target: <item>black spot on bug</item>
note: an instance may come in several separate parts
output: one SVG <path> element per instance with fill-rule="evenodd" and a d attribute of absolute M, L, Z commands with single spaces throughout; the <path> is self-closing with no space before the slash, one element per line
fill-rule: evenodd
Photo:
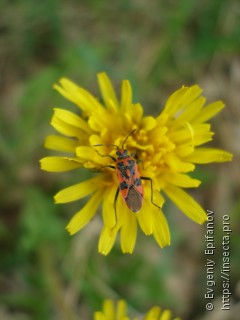
<path fill-rule="evenodd" d="M 121 174 L 124 178 L 129 179 L 129 174 L 128 176 L 127 171 L 129 168 L 125 166 L 121 166 L 123 167 L 119 167 L 119 169 L 121 173 Z"/>
<path fill-rule="evenodd" d="M 119 167 L 124 167 L 124 162 L 118 162 L 117 165 Z"/>
<path fill-rule="evenodd" d="M 135 163 L 135 161 L 131 159 L 129 161 L 128 159 L 129 166 L 133 166 Z"/>
<path fill-rule="evenodd" d="M 122 182 L 121 182 L 119 186 L 121 190 L 127 189 L 128 188 L 128 184 L 124 181 Z"/>
<path fill-rule="evenodd" d="M 137 186 L 141 186 L 142 185 L 141 180 L 140 178 L 136 178 L 134 181 L 134 185 Z"/>

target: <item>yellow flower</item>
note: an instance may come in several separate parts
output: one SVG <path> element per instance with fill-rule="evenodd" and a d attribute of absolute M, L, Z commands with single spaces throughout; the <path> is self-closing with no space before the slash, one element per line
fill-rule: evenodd
<path fill-rule="evenodd" d="M 171 316 L 171 312 L 168 310 L 162 310 L 158 307 L 156 306 L 150 309 L 147 313 L 144 318 L 134 317 L 129 317 L 127 314 L 127 308 L 126 304 L 124 300 L 119 300 L 117 303 L 116 308 L 112 300 L 105 300 L 103 304 L 103 309 L 102 311 L 98 311 L 94 313 L 94 320 L 131 320 L 129 319 L 136 320 L 141 319 L 148 320 L 180 320 L 180 318 L 175 318 L 173 319 Z"/>
<path fill-rule="evenodd" d="M 211 125 L 207 121 L 220 111 L 224 106 L 223 102 L 217 101 L 205 106 L 205 98 L 201 95 L 202 91 L 199 86 L 183 87 L 169 97 L 164 108 L 156 118 L 143 115 L 143 109 L 141 105 L 132 103 L 132 91 L 129 81 L 125 80 L 122 83 L 121 97 L 120 102 L 116 96 L 112 84 L 105 73 L 99 73 L 98 80 L 103 101 L 101 102 L 87 91 L 65 78 L 60 80 L 60 85 L 54 85 L 55 89 L 66 98 L 78 106 L 80 110 L 78 115 L 67 110 L 55 108 L 51 124 L 61 135 L 51 135 L 46 138 L 45 147 L 57 151 L 64 152 L 65 156 L 55 156 L 43 158 L 40 163 L 43 170 L 56 172 L 67 171 L 84 166 L 87 170 L 98 171 L 95 177 L 62 190 L 54 196 L 56 203 L 66 203 L 89 196 L 87 203 L 80 211 L 75 214 L 67 226 L 67 229 L 71 235 L 83 228 L 94 216 L 101 204 L 102 210 L 103 226 L 99 241 L 99 252 L 106 255 L 111 249 L 115 241 L 118 231 L 120 231 L 120 238 L 121 248 L 124 253 L 132 253 L 136 240 L 138 223 L 145 235 L 153 235 L 160 247 L 170 245 L 170 236 L 167 222 L 161 208 L 164 203 L 163 192 L 174 202 L 177 207 L 191 219 L 200 224 L 204 223 L 207 219 L 206 213 L 196 201 L 181 188 L 194 188 L 199 186 L 200 181 L 191 177 L 187 174 L 195 170 L 195 164 L 230 161 L 232 157 L 230 153 L 217 149 L 199 147 L 212 139 Z M 109 157 L 102 157 L 101 155 L 110 155 L 116 158 L 116 149 L 113 145 L 121 147 L 127 137 L 124 147 L 130 154 L 135 153 L 134 159 L 143 161 L 137 165 L 140 176 L 152 178 L 153 195 L 151 188 L 151 181 L 143 180 L 144 196 L 142 208 L 137 214 L 130 211 L 120 195 L 116 203 L 116 219 L 114 205 L 114 201 L 119 182 L 116 173 L 109 165 L 115 166 L 114 161 Z M 99 143 L 105 146 L 96 146 Z M 132 197 L 133 202 L 138 200 Z"/>

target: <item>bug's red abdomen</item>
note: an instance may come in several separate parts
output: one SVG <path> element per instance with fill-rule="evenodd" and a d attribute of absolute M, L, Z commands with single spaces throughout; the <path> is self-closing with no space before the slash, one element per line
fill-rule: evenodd
<path fill-rule="evenodd" d="M 116 167 L 119 184 L 119 190 L 121 193 L 122 197 L 129 209 L 133 212 L 137 212 L 141 209 L 143 201 L 143 188 L 140 176 L 136 162 L 128 153 L 127 150 L 119 149 L 117 152 L 118 159 L 117 157 Z"/>

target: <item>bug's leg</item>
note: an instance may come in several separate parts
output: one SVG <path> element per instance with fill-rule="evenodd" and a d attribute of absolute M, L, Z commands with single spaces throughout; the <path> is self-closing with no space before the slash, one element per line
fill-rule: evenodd
<path fill-rule="evenodd" d="M 116 158 L 112 157 L 114 156 L 108 155 L 102 155 L 101 152 L 100 154 L 98 150 L 95 150 L 98 154 L 99 155 L 102 157 L 108 157 L 112 159 L 112 160 L 116 162 L 117 161 Z"/>
<path fill-rule="evenodd" d="M 100 168 L 100 169 L 108 167 L 109 168 L 116 169 L 116 167 L 111 165 L 106 165 Z"/>
<path fill-rule="evenodd" d="M 135 151 L 131 153 L 130 156 L 135 160 L 137 164 L 141 162 L 142 162 L 142 160 L 137 158 L 136 157 L 137 152 Z"/>
<path fill-rule="evenodd" d="M 142 167 L 144 171 L 145 167 L 144 169 L 144 164 L 143 160 L 139 159 L 135 162 L 138 164 L 138 163 L 142 163 Z"/>
<path fill-rule="evenodd" d="M 154 203 L 153 198 L 153 190 L 152 179 L 149 177 L 141 177 L 143 176 L 139 177 L 143 180 L 145 180 L 150 181 L 151 185 L 151 203 L 157 207 L 157 208 L 161 209 L 161 207 Z"/>
<path fill-rule="evenodd" d="M 96 171 L 99 171 L 104 168 L 107 168 L 116 169 L 116 167 L 111 165 L 106 165 L 104 166 L 103 166 L 97 169 L 99 170 Z"/>
<path fill-rule="evenodd" d="M 139 158 L 135 159 L 136 153 L 136 152 L 135 150 L 132 154 L 131 152 L 131 157 L 134 158 L 137 164 L 142 163 L 143 169 L 144 171 L 144 164 L 142 159 L 137 159 Z"/>
<path fill-rule="evenodd" d="M 114 229 L 115 228 L 117 224 L 117 219 L 118 221 L 117 217 L 116 208 L 117 199 L 119 194 L 119 188 L 117 188 L 117 189 L 114 200 L 114 205 L 115 219 L 115 225 L 111 228 Z"/>
<path fill-rule="evenodd" d="M 116 167 L 111 165 L 106 165 L 98 168 L 92 169 L 89 170 L 93 172 L 98 172 L 102 169 L 108 167 L 106 168 L 116 169 Z"/>
<path fill-rule="evenodd" d="M 133 152 L 129 155 L 133 158 L 135 158 L 136 155 L 136 151 Z"/>

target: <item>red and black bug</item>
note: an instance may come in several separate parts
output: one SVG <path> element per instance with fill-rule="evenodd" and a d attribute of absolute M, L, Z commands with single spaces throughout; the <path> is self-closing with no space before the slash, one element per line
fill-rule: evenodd
<path fill-rule="evenodd" d="M 127 136 L 123 143 L 121 149 L 119 146 L 112 144 L 107 144 L 116 147 L 116 154 L 117 158 L 110 155 L 102 155 L 97 151 L 98 154 L 103 157 L 108 157 L 112 159 L 116 164 L 116 166 L 108 165 L 103 167 L 109 167 L 116 170 L 119 183 L 115 196 L 114 203 L 115 216 L 117 222 L 116 208 L 116 204 L 119 193 L 120 192 L 125 203 L 130 210 L 135 213 L 139 212 L 142 206 L 143 202 L 144 191 L 141 180 L 146 180 L 150 181 L 151 185 L 151 201 L 153 205 L 160 209 L 158 205 L 153 202 L 153 191 L 152 180 L 150 177 L 146 177 L 140 176 L 136 160 L 133 158 L 133 154 L 129 154 L 128 150 L 124 148 L 124 145 L 130 136 L 134 133 L 136 129 Z M 98 144 L 94 146 L 106 146 L 103 144 Z"/>

